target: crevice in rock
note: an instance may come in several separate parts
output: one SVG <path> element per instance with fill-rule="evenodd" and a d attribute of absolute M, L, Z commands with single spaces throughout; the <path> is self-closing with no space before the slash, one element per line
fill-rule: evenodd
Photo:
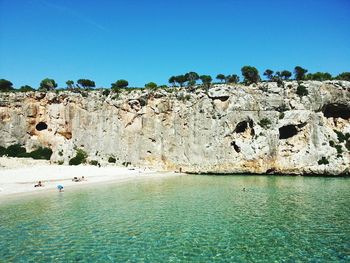
<path fill-rule="evenodd" d="M 336 118 L 349 119 L 350 117 L 350 107 L 344 104 L 339 104 L 333 103 L 335 104 L 328 104 L 323 107 L 322 111 L 325 117 L 328 118 Z"/>
<path fill-rule="evenodd" d="M 231 144 L 231 146 L 233 146 L 235 151 L 238 153 L 242 151 L 241 150 L 239 146 L 237 145 L 235 141 L 232 141 Z"/>
<path fill-rule="evenodd" d="M 215 100 L 219 100 L 223 102 L 227 101 L 229 98 L 229 96 L 228 96 L 222 95 L 224 96 L 208 96 L 210 99 Z"/>
<path fill-rule="evenodd" d="M 244 121 L 240 122 L 236 125 L 235 132 L 238 133 L 242 133 L 246 131 L 248 127 L 248 123 L 247 121 Z"/>
<path fill-rule="evenodd" d="M 297 135 L 301 128 L 302 128 L 308 123 L 301 123 L 303 124 L 295 125 L 287 125 L 280 128 L 279 129 L 279 139 L 287 139 L 292 137 L 296 135 Z"/>
<path fill-rule="evenodd" d="M 39 122 L 36 126 L 36 130 L 39 131 L 46 130 L 48 127 L 46 123 L 44 122 Z"/>

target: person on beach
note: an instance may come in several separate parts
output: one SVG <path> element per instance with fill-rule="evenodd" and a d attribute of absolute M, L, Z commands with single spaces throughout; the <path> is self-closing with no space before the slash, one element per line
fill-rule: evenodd
<path fill-rule="evenodd" d="M 41 181 L 39 181 L 38 184 L 35 184 L 34 187 L 43 187 L 43 185 Z"/>
<path fill-rule="evenodd" d="M 57 188 L 59 191 L 60 192 L 62 192 L 64 187 L 62 185 L 58 185 Z"/>

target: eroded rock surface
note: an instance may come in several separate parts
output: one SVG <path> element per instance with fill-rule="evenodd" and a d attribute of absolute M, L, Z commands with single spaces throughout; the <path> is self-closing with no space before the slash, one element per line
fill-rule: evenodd
<path fill-rule="evenodd" d="M 339 137 L 339 132 L 345 136 L 350 132 L 350 82 L 342 81 L 328 81 L 324 82 L 308 81 L 302 83 L 310 94 L 300 98 L 296 93 L 298 83 L 294 81 L 284 82 L 284 87 L 278 87 L 276 83 L 261 83 L 249 86 L 235 85 L 216 85 L 207 91 L 200 89 L 189 91 L 185 89 L 151 91 L 147 90 L 133 90 L 119 94 L 111 92 L 107 97 L 100 91 L 76 93 L 66 91 L 58 93 L 53 92 L 5 93 L 0 94 L 0 146 L 7 146 L 17 143 L 25 145 L 27 149 L 31 150 L 38 146 L 47 146 L 53 149 L 52 161 L 67 163 L 75 154 L 77 147 L 88 153 L 90 160 L 96 160 L 103 164 L 112 156 L 118 164 L 127 163 L 137 166 L 149 166 L 160 169 L 207 173 L 249 173 L 320 174 L 336 175 L 349 173 L 350 161 L 349 148 L 350 142 Z M 329 164 L 317 163 L 323 156 L 328 160 Z"/>

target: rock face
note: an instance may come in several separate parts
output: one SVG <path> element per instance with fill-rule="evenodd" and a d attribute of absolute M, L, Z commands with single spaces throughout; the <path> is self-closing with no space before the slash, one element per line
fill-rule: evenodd
<path fill-rule="evenodd" d="M 342 81 L 306 81 L 300 84 L 295 81 L 289 81 L 278 87 L 276 83 L 268 82 L 250 86 L 234 85 L 215 85 L 207 91 L 199 88 L 192 91 L 184 89 L 150 90 L 131 90 L 107 95 L 102 91 L 84 91 L 77 93 L 66 91 L 58 93 L 54 92 L 4 93 L 0 94 L 0 146 L 6 147 L 13 144 L 20 143 L 30 151 L 39 146 L 48 146 L 54 151 L 50 161 L 67 163 L 74 156 L 77 149 L 82 149 L 89 155 L 88 159 L 104 164 L 113 156 L 118 164 L 130 164 L 136 166 L 200 173 L 271 173 L 294 174 L 326 174 L 330 175 L 349 174 L 350 160 L 350 82 Z M 306 87 L 309 95 L 300 97 L 296 92 L 299 85 Z"/>

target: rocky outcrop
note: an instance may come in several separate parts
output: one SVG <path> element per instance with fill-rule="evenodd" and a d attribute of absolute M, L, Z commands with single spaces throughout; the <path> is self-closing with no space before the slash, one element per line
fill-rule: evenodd
<path fill-rule="evenodd" d="M 289 81 L 280 86 L 272 82 L 265 82 L 250 86 L 234 85 L 215 85 L 207 91 L 200 88 L 190 91 L 185 89 L 149 90 L 135 90 L 106 94 L 102 91 L 62 92 L 54 92 L 4 93 L 0 94 L 0 147 L 20 143 L 30 151 L 38 146 L 47 146 L 53 149 L 52 161 L 68 163 L 78 148 L 87 152 L 90 160 L 96 160 L 102 164 L 107 163 L 110 157 L 115 157 L 117 164 L 130 163 L 135 166 L 149 166 L 160 169 L 202 173 L 271 173 L 294 174 L 324 174 L 331 175 L 348 174 L 350 165 L 350 141 L 347 137 L 350 132 L 350 82 L 342 81 L 307 81 L 300 84 L 295 81 Z M 301 97 L 295 93 L 299 84 L 307 87 L 308 95 Z M 327 160 L 329 164 L 322 164 L 321 159 Z"/>

